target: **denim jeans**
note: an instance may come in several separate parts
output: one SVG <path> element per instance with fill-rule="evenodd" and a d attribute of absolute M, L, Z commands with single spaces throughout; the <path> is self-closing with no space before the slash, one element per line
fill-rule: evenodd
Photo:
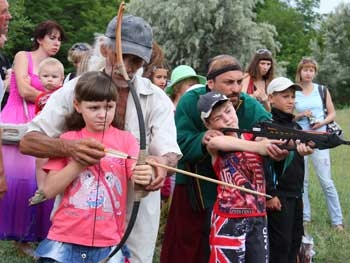
<path fill-rule="evenodd" d="M 46 239 L 41 242 L 36 250 L 36 256 L 39 257 L 37 263 L 93 263 L 98 262 L 107 257 L 111 251 L 112 247 L 89 247 L 85 246 L 66 243 Z M 111 263 L 125 263 L 125 258 L 122 250 L 127 250 L 127 248 L 121 250 L 108 261 Z M 128 251 L 124 252 L 128 254 Z"/>
<path fill-rule="evenodd" d="M 304 186 L 303 201 L 304 205 L 303 214 L 303 220 L 308 222 L 311 221 L 311 210 L 308 192 L 309 177 L 308 160 L 311 157 L 315 171 L 325 196 L 329 214 L 331 219 L 331 223 L 334 225 L 342 224 L 343 219 L 338 194 L 333 181 L 331 177 L 331 170 L 329 149 L 321 150 L 315 149 L 314 153 L 309 156 L 305 156 L 305 171 Z"/>

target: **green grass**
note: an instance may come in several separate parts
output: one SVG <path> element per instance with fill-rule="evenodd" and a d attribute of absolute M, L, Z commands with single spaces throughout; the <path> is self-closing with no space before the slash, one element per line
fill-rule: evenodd
<path fill-rule="evenodd" d="M 20 255 L 14 247 L 13 244 L 13 242 L 7 241 L 1 241 L 0 244 L 0 262 L 3 263 L 31 263 L 35 262 L 34 259 L 30 258 L 30 257 L 22 255 Z"/>
<path fill-rule="evenodd" d="M 340 233 L 332 229 L 327 210 L 325 199 L 323 193 L 313 169 L 311 169 L 310 178 L 310 186 L 309 186 L 312 216 L 312 222 L 308 229 L 314 239 L 316 255 L 314 257 L 314 262 L 327 263 L 334 263 L 349 262 L 350 254 L 350 217 L 349 213 L 350 201 L 350 183 L 348 169 L 350 170 L 350 146 L 343 145 L 333 149 L 331 151 L 332 177 L 336 185 L 341 203 L 346 231 Z M 337 111 L 337 121 L 342 127 L 344 132 L 345 138 L 350 140 L 350 109 L 345 109 Z"/>
<path fill-rule="evenodd" d="M 338 232 L 332 229 L 328 215 L 324 196 L 317 179 L 312 168 L 310 175 L 310 187 L 309 185 L 312 214 L 312 223 L 308 227 L 308 231 L 314 239 L 314 249 L 316 253 L 313 262 L 318 263 L 339 263 L 350 262 L 350 217 L 349 213 L 350 201 L 350 146 L 341 146 L 331 150 L 332 172 L 332 176 L 335 182 L 338 192 L 343 210 L 344 222 L 346 228 L 345 232 Z M 13 247 L 11 242 L 0 242 L 0 263 L 33 263 L 32 259 L 19 255 Z M 345 138 L 350 140 L 350 109 L 345 109 L 337 111 L 337 120 L 341 125 L 345 134 Z M 154 260 L 155 263 L 159 262 L 159 254 L 161 247 L 158 242 Z M 162 224 L 166 221 L 163 215 Z M 163 209 L 168 209 L 165 205 Z"/>

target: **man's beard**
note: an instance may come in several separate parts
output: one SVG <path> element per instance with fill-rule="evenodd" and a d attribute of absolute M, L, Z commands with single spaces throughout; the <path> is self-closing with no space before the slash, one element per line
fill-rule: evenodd
<path fill-rule="evenodd" d="M 228 97 L 232 103 L 235 108 L 238 106 L 239 102 L 240 94 L 238 93 L 233 92 L 233 93 L 226 95 L 226 97 Z"/>

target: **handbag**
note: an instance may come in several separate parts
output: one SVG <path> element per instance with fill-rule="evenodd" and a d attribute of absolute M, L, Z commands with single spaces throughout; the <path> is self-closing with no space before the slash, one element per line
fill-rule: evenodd
<path fill-rule="evenodd" d="M 26 132 L 28 127 L 28 123 L 17 124 L 5 123 L 0 123 L 0 127 L 2 131 L 2 144 L 18 144 L 19 142 Z M 27 120 L 28 122 L 29 120 L 29 113 L 27 104 L 24 98 L 23 99 L 23 103 L 24 113 Z"/>
<path fill-rule="evenodd" d="M 341 127 L 337 122 L 333 121 L 326 125 L 326 131 L 329 133 L 334 133 L 341 137 L 343 136 L 343 132 Z M 327 92 L 327 88 L 321 85 L 318 86 L 318 87 L 321 97 L 324 111 L 325 119 L 328 113 L 326 106 L 326 100 Z"/>

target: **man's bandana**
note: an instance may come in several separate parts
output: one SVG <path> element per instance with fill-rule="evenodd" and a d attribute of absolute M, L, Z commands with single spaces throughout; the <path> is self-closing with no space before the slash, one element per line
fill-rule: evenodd
<path fill-rule="evenodd" d="M 211 72 L 208 74 L 207 75 L 207 80 L 209 80 L 213 79 L 219 75 L 220 75 L 226 72 L 231 71 L 242 71 L 242 70 L 241 66 L 236 64 L 237 65 L 229 65 L 219 69 Z"/>

